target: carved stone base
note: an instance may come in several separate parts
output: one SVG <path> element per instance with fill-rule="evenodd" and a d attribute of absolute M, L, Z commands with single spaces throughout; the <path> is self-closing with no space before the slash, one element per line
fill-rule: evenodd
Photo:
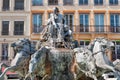
<path fill-rule="evenodd" d="M 49 54 L 51 65 L 52 63 L 52 68 L 51 66 L 52 70 L 51 76 L 50 80 L 74 80 L 74 75 L 71 71 L 71 67 L 73 60 L 73 51 L 69 49 L 61 48 L 55 48 L 56 49 L 49 51 L 52 53 Z"/>

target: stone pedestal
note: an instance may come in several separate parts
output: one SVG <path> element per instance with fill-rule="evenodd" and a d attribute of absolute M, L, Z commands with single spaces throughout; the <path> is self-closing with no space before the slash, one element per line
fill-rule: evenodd
<path fill-rule="evenodd" d="M 56 48 L 50 51 L 52 53 L 49 54 L 50 58 L 51 66 L 52 64 L 51 68 L 52 72 L 51 76 L 51 80 L 74 80 L 74 75 L 71 71 L 71 69 L 70 69 L 72 64 L 73 58 L 73 51 L 69 49 L 61 48 Z"/>

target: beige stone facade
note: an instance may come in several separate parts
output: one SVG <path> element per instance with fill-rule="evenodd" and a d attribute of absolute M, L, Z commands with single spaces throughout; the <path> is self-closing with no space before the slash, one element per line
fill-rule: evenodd
<path fill-rule="evenodd" d="M 8 1 L 9 6 L 6 6 L 3 4 L 7 3 L 2 1 L 6 1 L 4 0 L 0 0 L 0 61 L 9 62 L 12 58 L 13 60 L 14 54 L 13 50 L 10 46 L 12 42 L 21 38 L 28 38 L 29 40 L 30 36 L 30 2 L 32 1 L 28 0 L 24 0 L 23 5 L 24 5 L 22 9 L 16 8 L 15 10 L 16 5 L 15 7 L 15 0 L 9 0 L 9 2 Z M 22 26 L 20 26 L 21 24 L 21 23 L 19 25 L 19 22 L 21 22 L 23 23 L 22 25 L 23 29 L 22 34 L 21 33 L 17 33 L 16 30 L 22 30 L 20 29 L 19 28 Z M 6 49 L 2 47 L 4 46 L 3 45 L 6 43 L 7 45 L 7 52 L 9 53 L 5 54 L 3 49 Z M 8 25 L 7 27 L 9 28 L 4 28 L 2 27 L 6 27 L 6 22 L 4 25 L 4 21 L 5 22 L 8 21 Z M 4 56 L 8 55 L 8 58 L 6 59 L 1 59 L 4 58 L 3 55 L 6 55 Z M 8 29 L 8 31 L 4 30 L 7 29 Z M 6 0 L 7 2 L 8 0 Z M 15 26 L 16 28 L 15 30 Z M 17 26 L 18 27 L 19 27 L 18 29 Z M 18 22 L 18 25 L 17 23 Z"/>

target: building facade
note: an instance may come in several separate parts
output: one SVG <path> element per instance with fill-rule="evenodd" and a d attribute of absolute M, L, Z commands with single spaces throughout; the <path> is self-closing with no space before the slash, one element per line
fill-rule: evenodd
<path fill-rule="evenodd" d="M 60 13 L 63 14 L 66 21 L 66 24 L 70 26 L 70 27 L 73 32 L 74 39 L 78 41 L 80 46 L 84 46 L 88 45 L 90 41 L 97 37 L 105 37 L 111 40 L 115 43 L 115 47 L 113 50 L 113 55 L 109 54 L 110 58 L 111 58 L 115 59 L 120 58 L 120 20 L 120 0 L 32 0 L 31 3 L 31 14 L 30 35 L 31 40 L 39 40 L 41 35 L 40 33 L 47 23 L 47 19 L 49 18 L 49 14 L 53 11 L 53 9 L 55 6 L 59 8 L 60 9 Z"/>
<path fill-rule="evenodd" d="M 7 63 L 9 63 L 13 58 L 15 55 L 13 50 L 10 46 L 12 42 L 21 38 L 28 38 L 29 40 L 30 36 L 30 5 L 31 3 L 30 2 L 32 1 L 28 0 L 0 0 L 0 61 Z"/>

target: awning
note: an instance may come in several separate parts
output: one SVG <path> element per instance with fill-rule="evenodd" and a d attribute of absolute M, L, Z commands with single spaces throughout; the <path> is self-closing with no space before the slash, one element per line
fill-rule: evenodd
<path fill-rule="evenodd" d="M 13 74 L 17 74 L 17 73 L 9 71 L 8 70 L 6 74 L 9 75 Z M 2 67 L 2 73 L 5 69 L 5 67 Z"/>

